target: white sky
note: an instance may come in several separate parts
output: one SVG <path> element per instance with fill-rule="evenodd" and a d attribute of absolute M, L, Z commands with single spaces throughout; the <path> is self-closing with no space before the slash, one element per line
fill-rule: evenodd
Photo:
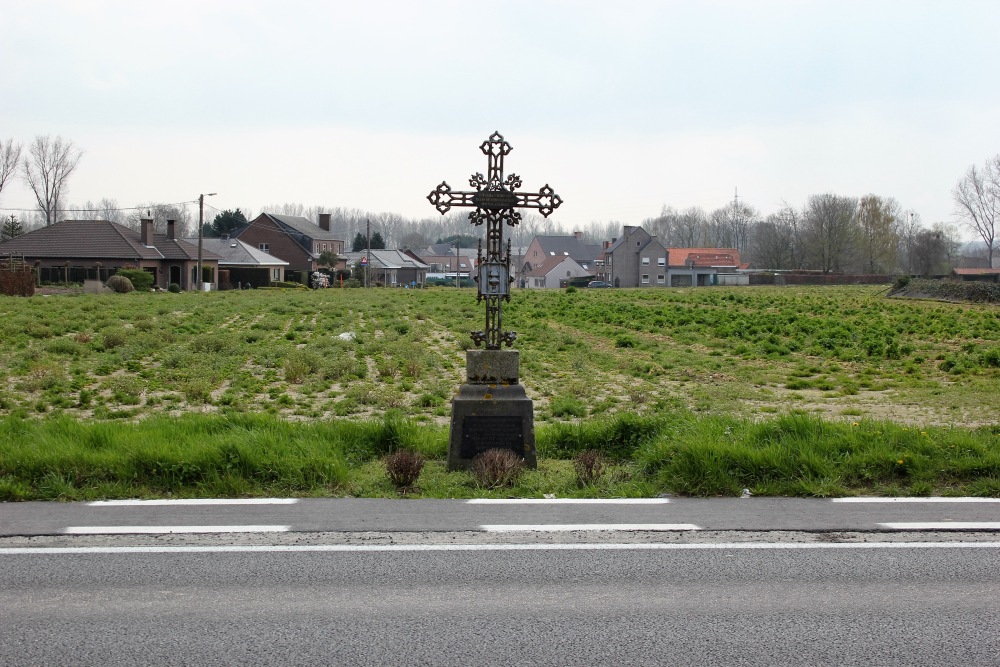
<path fill-rule="evenodd" d="M 218 192 L 211 205 L 259 212 L 267 204 L 287 202 L 396 212 L 412 218 L 438 215 L 424 197 L 444 179 L 455 189 L 468 189 L 468 176 L 487 167 L 478 145 L 496 129 L 514 146 L 506 170 L 522 176 L 526 192 L 550 183 L 566 202 L 552 217 L 566 230 L 609 219 L 632 225 L 657 214 L 662 206 L 718 208 L 735 193 L 765 214 L 820 193 L 893 196 L 928 223 L 952 221 L 951 189 L 967 168 L 1000 151 L 1000 90 L 996 73 L 1000 2 L 948 1 L 587 2 L 303 1 L 206 0 L 159 2 L 0 0 L 0 136 L 27 143 L 37 134 L 63 135 L 85 151 L 78 170 L 69 183 L 69 202 L 115 198 L 120 205 L 191 200 L 204 192 Z M 0 208 L 32 208 L 34 199 L 19 182 L 0 193 Z"/>

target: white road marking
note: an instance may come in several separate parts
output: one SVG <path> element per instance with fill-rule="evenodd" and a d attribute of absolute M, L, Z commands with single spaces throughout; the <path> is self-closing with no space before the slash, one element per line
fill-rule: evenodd
<path fill-rule="evenodd" d="M 527 531 L 542 532 L 591 531 L 678 531 L 701 530 L 696 524 L 676 523 L 674 524 L 496 524 L 479 526 L 481 530 L 488 532 L 523 532 Z"/>
<path fill-rule="evenodd" d="M 975 522 L 947 521 L 945 522 L 907 522 L 879 523 L 878 525 L 888 528 L 898 530 L 1000 530 L 1000 522 Z"/>
<path fill-rule="evenodd" d="M 298 503 L 299 499 L 295 498 L 242 498 L 240 499 L 158 499 L 142 500 L 138 499 L 95 501 L 87 503 L 88 506 L 102 507 L 121 506 L 159 506 L 182 505 L 285 505 Z"/>
<path fill-rule="evenodd" d="M 847 497 L 831 499 L 831 502 L 838 503 L 1000 503 L 1000 498 L 962 497 Z"/>
<path fill-rule="evenodd" d="M 666 504 L 670 502 L 668 498 L 624 498 L 602 499 L 574 498 L 558 498 L 548 499 L 544 498 L 506 499 L 484 499 L 471 499 L 466 501 L 467 504 L 495 504 L 499 505 L 518 504 L 607 504 L 611 505 L 656 504 Z"/>
<path fill-rule="evenodd" d="M 279 553 L 324 552 L 360 553 L 373 552 L 445 552 L 504 551 L 583 551 L 587 550 L 608 551 L 620 550 L 659 551 L 716 550 L 831 550 L 910 549 L 1000 549 L 1000 542 L 862 542 L 840 543 L 747 543 L 707 543 L 699 544 L 647 543 L 629 544 L 625 543 L 517 544 L 439 544 L 333 545 L 293 545 L 143 546 L 107 547 L 0 547 L 0 555 L 63 555 L 86 554 L 171 554 L 194 553 Z"/>
<path fill-rule="evenodd" d="M 187 526 L 85 526 L 69 527 L 62 531 L 66 534 L 82 535 L 87 534 L 178 534 L 209 533 L 277 532 L 286 532 L 290 530 L 290 526 L 284 525 L 191 525 Z"/>

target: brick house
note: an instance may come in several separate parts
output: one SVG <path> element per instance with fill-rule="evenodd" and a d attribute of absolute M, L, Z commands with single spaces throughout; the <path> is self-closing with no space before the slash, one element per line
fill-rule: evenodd
<path fill-rule="evenodd" d="M 371 285 L 396 286 L 402 286 L 411 285 L 419 287 L 424 287 L 429 267 L 424 263 L 407 251 L 391 250 L 370 250 L 369 272 Z M 359 266 L 362 258 L 368 256 L 367 251 L 347 252 L 347 262 L 351 267 Z M 363 272 L 358 277 L 363 280 Z"/>
<path fill-rule="evenodd" d="M 584 244 L 582 232 L 574 232 L 573 236 L 559 236 L 545 235 L 535 236 L 524 251 L 517 269 L 523 277 L 553 257 L 563 256 L 572 258 L 579 266 L 589 274 L 597 273 L 597 262 L 602 250 L 599 244 Z"/>
<path fill-rule="evenodd" d="M 154 285 L 164 289 L 174 282 L 187 291 L 198 289 L 197 270 L 197 245 L 175 237 L 175 221 L 168 220 L 166 234 L 154 234 L 152 219 L 142 219 L 138 232 L 113 222 L 102 220 L 65 220 L 27 233 L 0 244 L 0 254 L 10 253 L 23 256 L 26 264 L 37 266 L 41 282 L 83 282 L 87 280 L 105 280 L 119 269 L 128 266 L 140 268 L 154 275 Z M 202 266 L 213 285 L 217 279 L 220 256 L 202 248 Z"/>
<path fill-rule="evenodd" d="M 532 269 L 521 276 L 521 286 L 527 288 L 555 288 L 566 287 L 572 278 L 590 277 L 592 274 L 571 257 L 566 255 L 548 257 L 542 263 L 535 265 Z"/>
<path fill-rule="evenodd" d="M 330 230 L 331 214 L 320 214 L 318 224 L 314 224 L 304 217 L 262 213 L 258 217 L 234 232 L 232 236 L 264 252 L 288 262 L 285 272 L 288 280 L 307 283 L 311 273 L 322 268 L 317 261 L 323 252 L 333 252 L 338 258 L 336 265 L 329 268 L 341 270 L 347 268 L 344 253 L 345 242 Z"/>
<path fill-rule="evenodd" d="M 738 274 L 738 270 L 748 267 L 740 264 L 739 251 L 734 248 L 669 248 L 668 277 L 667 285 L 678 287 L 685 286 L 704 286 L 726 284 L 749 284 L 749 279 L 744 275 Z"/>
<path fill-rule="evenodd" d="M 413 252 L 419 260 L 428 266 L 428 273 L 437 274 L 454 274 L 457 270 L 462 276 L 471 277 L 476 265 L 477 247 L 457 247 L 450 244 L 432 244 L 426 248 Z"/>
<path fill-rule="evenodd" d="M 603 250 L 603 271 L 606 280 L 616 287 L 667 287 L 667 271 L 668 251 L 657 239 L 646 232 L 642 227 L 624 225 L 622 237 L 614 240 Z"/>

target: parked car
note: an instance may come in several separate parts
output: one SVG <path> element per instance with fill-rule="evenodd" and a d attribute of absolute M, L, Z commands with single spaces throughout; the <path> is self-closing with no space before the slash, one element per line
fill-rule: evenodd
<path fill-rule="evenodd" d="M 601 281 L 590 281 L 587 286 L 589 288 L 610 288 L 613 286 L 609 282 Z"/>

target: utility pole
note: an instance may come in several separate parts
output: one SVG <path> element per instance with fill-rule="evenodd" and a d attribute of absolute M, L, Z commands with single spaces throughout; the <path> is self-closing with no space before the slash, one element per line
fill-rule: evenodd
<path fill-rule="evenodd" d="M 460 237 L 456 237 L 456 288 L 460 287 Z"/>
<path fill-rule="evenodd" d="M 218 193 L 199 194 L 199 213 L 198 236 L 198 252 L 197 265 L 196 288 L 198 291 L 202 291 L 203 275 L 203 236 L 204 214 L 204 198 L 207 196 L 213 196 Z"/>
<path fill-rule="evenodd" d="M 365 288 L 370 287 L 370 281 L 369 277 L 370 273 L 370 266 L 371 262 L 370 258 L 371 248 L 370 219 L 366 219 L 366 239 L 367 246 L 366 255 L 365 278 Z"/>

